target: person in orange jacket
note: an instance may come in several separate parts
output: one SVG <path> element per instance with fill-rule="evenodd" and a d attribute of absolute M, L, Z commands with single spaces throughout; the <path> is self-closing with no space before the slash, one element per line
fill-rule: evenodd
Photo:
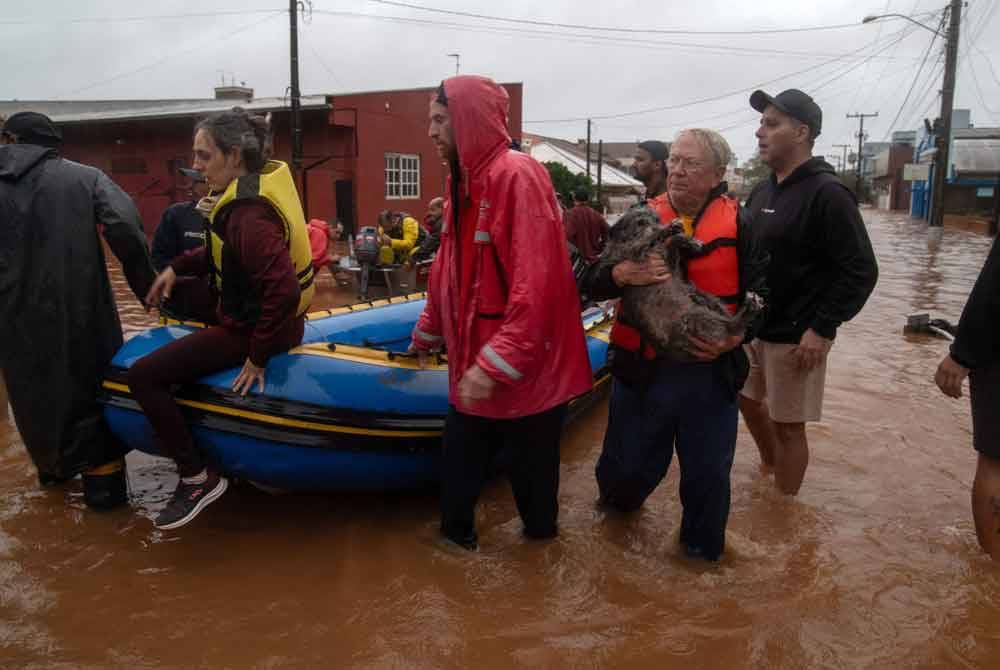
<path fill-rule="evenodd" d="M 412 334 L 412 350 L 422 354 L 446 344 L 449 358 L 449 411 L 445 426 L 442 474 L 441 531 L 445 537 L 470 550 L 478 545 L 473 512 L 489 466 L 491 444 L 500 439 L 512 455 L 509 476 L 526 537 L 540 539 L 557 535 L 559 443 L 568 401 L 590 390 L 592 377 L 560 212 L 547 170 L 528 155 L 511 149 L 507 126 L 509 100 L 506 91 L 487 77 L 459 76 L 445 80 L 430 105 L 430 135 L 441 157 L 451 165 L 440 248 L 429 278 L 427 304 Z"/>

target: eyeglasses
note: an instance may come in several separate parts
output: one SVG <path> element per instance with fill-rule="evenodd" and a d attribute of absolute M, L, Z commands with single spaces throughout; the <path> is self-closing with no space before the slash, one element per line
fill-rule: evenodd
<path fill-rule="evenodd" d="M 668 169 L 673 170 L 680 168 L 687 172 L 700 172 L 705 168 L 706 164 L 702 161 L 687 158 L 679 157 L 671 155 L 667 160 Z"/>

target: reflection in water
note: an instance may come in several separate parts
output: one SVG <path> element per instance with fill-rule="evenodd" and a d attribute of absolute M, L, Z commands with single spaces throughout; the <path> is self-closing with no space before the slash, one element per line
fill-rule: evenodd
<path fill-rule="evenodd" d="M 154 531 L 150 519 L 173 489 L 173 468 L 141 454 L 129 456 L 133 508 L 100 515 L 85 511 L 78 481 L 65 489 L 41 490 L 14 429 L 0 428 L 0 668 L 60 668 L 565 667 L 868 668 L 899 667 L 1000 667 L 1000 569 L 980 554 L 972 527 L 969 497 L 973 465 L 967 403 L 944 399 L 932 385 L 933 370 L 948 346 L 941 340 L 900 335 L 907 314 L 916 309 L 956 320 L 991 242 L 969 232 L 946 230 L 936 252 L 927 249 L 925 225 L 866 211 L 880 264 L 881 280 L 867 308 L 841 332 L 832 353 L 824 421 L 809 427 L 814 456 L 800 497 L 787 500 L 758 469 L 756 448 L 741 430 L 733 476 L 733 506 L 727 555 L 717 567 L 689 561 L 676 548 L 679 515 L 676 469 L 640 512 L 624 519 L 597 509 L 593 467 L 602 439 L 607 407 L 596 406 L 568 431 L 563 451 L 561 537 L 553 543 L 526 543 L 504 481 L 487 486 L 480 508 L 481 552 L 469 555 L 438 543 L 434 495 L 272 496 L 250 487 L 237 487 L 189 527 L 169 534 Z M 115 282 L 127 330 L 133 334 L 152 322 L 130 296 L 119 274 Z M 323 300 L 337 300 L 329 274 L 319 276 Z"/>

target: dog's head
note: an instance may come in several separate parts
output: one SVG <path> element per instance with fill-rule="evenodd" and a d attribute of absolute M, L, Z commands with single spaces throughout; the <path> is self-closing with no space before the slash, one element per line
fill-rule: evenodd
<path fill-rule="evenodd" d="M 630 208 L 615 225 L 611 227 L 605 252 L 605 258 L 612 263 L 617 263 L 625 260 L 642 261 L 654 247 L 658 245 L 662 239 L 665 231 L 656 212 L 645 206 Z"/>

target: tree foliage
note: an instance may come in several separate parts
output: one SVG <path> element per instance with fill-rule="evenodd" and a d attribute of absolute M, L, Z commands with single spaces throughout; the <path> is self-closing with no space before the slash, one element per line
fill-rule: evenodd
<path fill-rule="evenodd" d="M 561 163 L 551 161 L 542 163 L 548 171 L 555 190 L 562 203 L 566 206 L 572 206 L 574 190 L 583 187 L 588 188 L 593 194 L 594 190 L 593 181 L 583 173 L 574 174 Z"/>

